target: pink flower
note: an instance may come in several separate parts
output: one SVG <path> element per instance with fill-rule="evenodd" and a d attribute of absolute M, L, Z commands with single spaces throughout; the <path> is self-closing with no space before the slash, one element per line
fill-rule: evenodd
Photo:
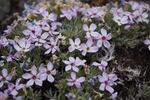
<path fill-rule="evenodd" d="M 81 82 L 82 84 L 85 80 L 85 77 L 83 77 L 77 78 L 75 73 L 72 72 L 71 74 L 71 78 L 66 80 L 68 81 L 67 85 L 70 86 L 76 86 L 78 88 L 82 87 L 81 86 Z"/>
<path fill-rule="evenodd" d="M 68 49 L 69 49 L 69 52 L 73 52 L 75 49 L 80 50 L 80 44 L 81 42 L 79 38 L 76 38 L 74 42 L 72 39 L 69 39 L 69 41 L 70 45 Z"/>
<path fill-rule="evenodd" d="M 116 75 L 114 74 L 108 74 L 104 72 L 103 72 L 102 76 L 100 76 L 98 77 L 99 81 L 101 84 L 99 88 L 102 92 L 103 91 L 106 90 L 112 94 L 114 91 L 115 90 L 111 87 L 115 84 L 117 84 L 114 82 L 118 79 Z"/>
<path fill-rule="evenodd" d="M 23 33 L 25 36 L 29 36 L 33 38 L 36 38 L 36 35 L 41 34 L 42 31 L 41 27 L 38 26 L 32 23 L 27 23 L 27 28 L 29 29 L 24 30 Z"/>
<path fill-rule="evenodd" d="M 38 7 L 40 6 L 36 7 L 37 8 L 33 9 L 32 13 L 39 14 L 44 14 L 42 13 L 46 11 L 46 8 L 44 7 L 40 7 L 42 6 Z"/>
<path fill-rule="evenodd" d="M 44 48 L 48 50 L 44 53 L 47 54 L 52 53 L 52 54 L 56 52 L 57 51 L 59 51 L 59 46 L 58 39 L 51 38 L 50 37 L 44 45 Z"/>
<path fill-rule="evenodd" d="M 7 68 L 6 70 L 5 67 L 2 71 L 2 75 L 0 75 L 0 89 L 5 83 L 9 83 L 9 82 L 12 78 L 12 76 L 8 74 Z"/>
<path fill-rule="evenodd" d="M 9 43 L 9 41 L 6 37 L 2 36 L 1 35 L 0 42 L 0 46 L 6 47 Z"/>
<path fill-rule="evenodd" d="M 35 42 L 35 46 L 42 46 L 45 42 L 46 44 L 46 39 L 48 38 L 49 34 L 48 32 L 43 32 L 45 33 L 38 34 L 34 40 Z"/>
<path fill-rule="evenodd" d="M 61 9 L 61 13 L 63 13 L 59 16 L 61 17 L 65 17 L 69 20 L 73 19 L 72 18 L 77 16 L 77 12 L 79 11 L 79 7 L 76 6 L 71 9 Z"/>
<path fill-rule="evenodd" d="M 17 40 L 16 43 L 15 41 L 13 45 L 15 49 L 19 52 L 27 52 L 31 50 L 31 42 L 30 41 L 25 39 L 24 37 L 23 39 Z"/>
<path fill-rule="evenodd" d="M 48 79 L 47 80 L 51 83 L 54 82 L 54 77 L 52 76 L 56 75 L 56 70 L 52 68 L 54 67 L 52 63 L 50 61 L 47 65 L 47 68 L 46 68 L 42 66 L 40 66 L 39 70 L 41 74 L 41 78 L 44 80 Z"/>
<path fill-rule="evenodd" d="M 86 56 L 85 55 L 88 53 L 94 53 L 98 51 L 98 47 L 93 45 L 93 41 L 91 39 L 87 41 L 86 44 L 81 44 L 81 47 L 82 55 Z"/>
<path fill-rule="evenodd" d="M 96 25 L 92 23 L 88 28 L 88 25 L 86 24 L 83 25 L 83 30 L 86 31 L 86 37 L 89 38 L 92 36 L 95 37 L 97 37 L 99 33 L 95 31 L 97 27 Z"/>
<path fill-rule="evenodd" d="M 48 14 L 50 13 L 48 11 L 44 11 L 42 14 L 42 15 L 44 19 L 44 20 L 49 21 L 56 21 L 57 19 L 57 15 L 53 13 Z"/>
<path fill-rule="evenodd" d="M 80 58 L 76 57 L 76 59 L 72 57 L 69 57 L 69 61 L 65 60 L 63 62 L 68 66 L 65 67 L 65 71 L 73 70 L 74 72 L 78 72 L 79 70 L 78 66 L 82 66 L 85 65 L 86 60 L 81 60 Z"/>
<path fill-rule="evenodd" d="M 35 65 L 31 68 L 31 69 L 30 73 L 26 73 L 22 75 L 23 78 L 29 81 L 26 83 L 27 88 L 28 87 L 29 87 L 33 85 L 34 83 L 39 86 L 42 86 L 43 81 L 44 80 L 40 79 L 40 73 L 38 73 L 38 71 Z"/>
<path fill-rule="evenodd" d="M 106 30 L 102 28 L 101 31 L 101 33 L 98 38 L 97 45 L 99 47 L 101 47 L 103 45 L 105 46 L 103 47 L 110 48 L 111 45 L 108 40 L 112 39 L 111 38 L 111 33 L 108 34 Z"/>
<path fill-rule="evenodd" d="M 63 9 L 61 10 L 62 14 L 60 17 L 65 17 L 69 20 L 71 20 L 73 16 L 72 14 L 71 16 L 72 11 L 71 10 L 67 10 Z"/>
<path fill-rule="evenodd" d="M 99 7 L 94 7 L 90 8 L 84 8 L 82 9 L 82 13 L 85 17 L 90 18 L 97 18 L 98 16 L 98 12 L 99 8 L 98 10 Z"/>
<path fill-rule="evenodd" d="M 21 78 L 19 78 L 18 80 L 17 78 L 16 84 L 14 84 L 10 83 L 8 86 L 8 91 L 11 95 L 16 96 L 18 94 L 18 90 L 22 89 L 24 86 L 23 84 L 20 84 Z"/>
<path fill-rule="evenodd" d="M 97 67 L 102 71 L 104 71 L 105 70 L 107 65 L 108 65 L 108 62 L 107 62 L 103 60 L 102 59 L 101 63 L 95 62 L 94 61 L 92 65 Z"/>
<path fill-rule="evenodd" d="M 39 21 L 34 23 L 37 25 L 43 29 L 41 30 L 48 31 L 50 30 L 50 26 L 46 21 L 42 20 Z"/>
<path fill-rule="evenodd" d="M 134 16 L 136 22 L 138 23 L 143 22 L 148 23 L 149 22 L 148 17 L 149 16 L 147 12 L 145 12 L 142 10 L 137 10 L 133 12 L 133 16 Z"/>

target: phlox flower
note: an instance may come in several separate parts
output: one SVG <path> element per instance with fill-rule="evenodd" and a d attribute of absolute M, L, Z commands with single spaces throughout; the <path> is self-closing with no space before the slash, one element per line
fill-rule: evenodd
<path fill-rule="evenodd" d="M 75 49 L 80 50 L 80 46 L 81 40 L 78 38 L 76 38 L 74 42 L 72 39 L 69 39 L 69 45 L 70 43 L 69 49 L 68 47 L 69 52 L 73 52 Z"/>
<path fill-rule="evenodd" d="M 5 36 L 6 35 L 10 35 L 10 34 L 13 30 L 13 26 L 11 25 L 7 25 L 7 29 L 5 30 L 4 31 Z"/>
<path fill-rule="evenodd" d="M 97 67 L 102 71 L 104 71 L 106 68 L 108 64 L 108 62 L 103 60 L 102 59 L 101 63 L 95 62 L 94 61 L 92 65 Z"/>
<path fill-rule="evenodd" d="M 62 14 L 60 17 L 65 17 L 69 20 L 71 20 L 73 16 L 71 13 L 73 12 L 71 10 L 67 10 L 63 9 L 61 10 Z"/>
<path fill-rule="evenodd" d="M 140 4 L 138 2 L 132 1 L 127 2 L 131 5 L 133 11 L 134 10 L 138 10 L 140 8 Z"/>
<path fill-rule="evenodd" d="M 95 37 L 97 37 L 99 33 L 97 32 L 96 31 L 97 26 L 96 25 L 92 23 L 93 24 L 90 24 L 89 28 L 87 24 L 84 24 L 83 26 L 83 30 L 86 31 L 86 37 L 89 38 L 92 36 Z"/>
<path fill-rule="evenodd" d="M 10 80 L 11 82 L 12 76 L 9 74 L 8 73 L 7 69 L 3 68 L 5 69 L 2 69 L 2 75 L 0 75 L 0 89 L 4 84 L 5 83 L 9 83 Z"/>
<path fill-rule="evenodd" d="M 120 25 L 129 24 L 130 22 L 130 20 L 131 16 L 129 19 L 129 14 L 126 12 L 122 10 L 124 9 L 120 8 L 119 9 L 117 8 L 113 8 L 112 7 L 111 12 L 113 15 L 113 21 L 115 21 L 120 27 Z"/>
<path fill-rule="evenodd" d="M 34 23 L 43 29 L 41 30 L 48 31 L 50 30 L 50 25 L 46 22 L 47 21 L 41 20 Z"/>
<path fill-rule="evenodd" d="M 41 34 L 42 30 L 40 26 L 38 26 L 34 23 L 27 23 L 27 29 L 23 31 L 23 34 L 26 36 L 33 37 L 31 38 L 36 38 L 36 35 Z"/>
<path fill-rule="evenodd" d="M 37 6 L 39 7 L 35 7 L 31 12 L 34 14 L 44 14 L 42 13 L 46 11 L 46 8 L 39 6 L 41 7 Z"/>
<path fill-rule="evenodd" d="M 65 17 L 69 20 L 73 19 L 72 18 L 77 16 L 77 12 L 79 11 L 79 7 L 76 6 L 70 9 L 61 9 L 61 13 L 63 13 L 59 16 L 61 17 Z"/>
<path fill-rule="evenodd" d="M 38 34 L 34 40 L 35 42 L 35 46 L 42 46 L 42 44 L 46 43 L 46 39 L 48 38 L 49 34 L 48 32 L 43 32 L 45 33 Z"/>
<path fill-rule="evenodd" d="M 65 68 L 65 71 L 67 71 L 71 70 L 75 72 L 78 72 L 79 70 L 78 66 L 82 66 L 85 65 L 86 60 L 82 60 L 78 57 L 74 58 L 75 57 L 69 57 L 69 60 L 63 60 L 63 63 L 67 65 Z"/>
<path fill-rule="evenodd" d="M 111 33 L 107 33 L 107 31 L 106 30 L 102 28 L 101 30 L 101 34 L 99 34 L 97 44 L 98 47 L 101 47 L 102 45 L 107 48 L 110 48 L 111 45 L 108 40 L 112 39 L 111 38 Z"/>
<path fill-rule="evenodd" d="M 4 36 L 1 36 L 0 41 L 0 48 L 1 46 L 5 47 L 9 44 L 9 40 Z"/>
<path fill-rule="evenodd" d="M 52 54 L 56 52 L 57 51 L 59 51 L 59 43 L 57 38 L 55 39 L 51 37 L 52 38 L 47 39 L 47 41 L 44 45 L 44 48 L 48 50 L 44 53 L 47 54 L 52 53 Z"/>
<path fill-rule="evenodd" d="M 23 39 L 17 40 L 13 43 L 14 48 L 19 52 L 27 52 L 31 50 L 31 42 L 30 41 L 25 39 L 26 38 L 21 38 Z"/>
<path fill-rule="evenodd" d="M 81 77 L 77 78 L 76 75 L 76 73 L 72 72 L 71 74 L 71 78 L 66 80 L 68 81 L 67 84 L 69 86 L 76 86 L 77 88 L 81 88 L 81 82 L 82 84 L 85 80 L 85 77 Z"/>
<path fill-rule="evenodd" d="M 44 20 L 49 21 L 56 21 L 57 19 L 57 15 L 53 13 L 49 13 L 48 11 L 44 11 L 42 14 Z"/>
<path fill-rule="evenodd" d="M 137 10 L 133 12 L 133 14 L 134 18 L 137 23 L 142 22 L 148 23 L 149 22 L 148 17 L 148 13 L 143 11 L 144 10 Z"/>
<path fill-rule="evenodd" d="M 149 41 L 148 39 L 144 41 L 144 44 L 148 45 L 148 49 L 150 50 L 150 39 Z"/>
<path fill-rule="evenodd" d="M 81 44 L 81 47 L 82 55 L 84 55 L 84 56 L 88 53 L 94 53 L 98 51 L 98 47 L 93 45 L 93 41 L 91 39 L 89 40 L 84 44 L 85 43 Z"/>
<path fill-rule="evenodd" d="M 99 13 L 98 12 L 100 11 L 100 7 L 92 7 L 90 8 L 83 8 L 82 13 L 85 17 L 90 18 L 98 18 L 99 17 Z"/>
<path fill-rule="evenodd" d="M 108 74 L 105 72 L 103 72 L 102 76 L 99 76 L 98 79 L 101 84 L 99 88 L 102 92 L 103 91 L 106 90 L 112 94 L 114 91 L 115 90 L 111 87 L 117 83 L 114 82 L 118 79 L 116 75 L 114 74 Z"/>
<path fill-rule="evenodd" d="M 50 61 L 47 65 L 47 68 L 43 67 L 45 66 L 40 66 L 39 70 L 41 74 L 41 78 L 44 80 L 48 79 L 47 80 L 51 83 L 54 82 L 54 77 L 52 76 L 56 75 L 56 70 L 55 70 L 53 65 Z"/>
<path fill-rule="evenodd" d="M 39 86 L 42 86 L 43 81 L 40 76 L 40 73 L 38 73 L 38 70 L 35 65 L 30 69 L 30 73 L 26 73 L 22 75 L 23 79 L 29 80 L 28 81 L 26 84 L 27 87 L 32 87 L 30 86 L 34 85 L 34 83 Z"/>
<path fill-rule="evenodd" d="M 7 56 L 1 56 L 4 60 L 5 58 L 7 62 L 10 62 L 14 60 L 12 59 L 15 59 L 14 55 L 10 54 Z"/>
<path fill-rule="evenodd" d="M 10 92 L 8 93 L 14 96 L 16 96 L 18 94 L 18 90 L 22 89 L 24 86 L 24 84 L 20 84 L 21 78 L 17 79 L 17 80 L 15 84 L 11 83 L 8 84 L 8 90 L 6 91 Z"/>

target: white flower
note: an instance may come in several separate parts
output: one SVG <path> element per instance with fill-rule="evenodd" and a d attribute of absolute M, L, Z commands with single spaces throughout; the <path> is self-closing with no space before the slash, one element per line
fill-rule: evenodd
<path fill-rule="evenodd" d="M 36 38 L 36 35 L 40 33 L 40 35 L 42 31 L 41 27 L 38 26 L 32 23 L 27 23 L 27 28 L 29 29 L 24 30 L 23 33 L 25 36 L 29 36 L 33 38 Z"/>
<path fill-rule="evenodd" d="M 112 39 L 111 38 L 111 33 L 108 34 L 106 30 L 102 28 L 101 30 L 101 34 L 99 34 L 97 44 L 98 47 L 101 47 L 103 45 L 105 46 L 103 47 L 110 48 L 111 45 L 108 40 Z"/>
<path fill-rule="evenodd" d="M 81 42 L 79 38 L 76 38 L 74 42 L 72 39 L 69 39 L 69 41 L 70 45 L 68 49 L 69 49 L 69 52 L 73 52 L 75 49 L 80 50 L 80 44 Z"/>
<path fill-rule="evenodd" d="M 31 50 L 31 42 L 30 41 L 25 39 L 24 37 L 23 39 L 17 40 L 16 43 L 15 41 L 13 45 L 15 49 L 19 52 L 27 52 Z"/>
<path fill-rule="evenodd" d="M 65 17 L 69 20 L 73 19 L 72 18 L 77 16 L 77 13 L 79 9 L 80 8 L 76 6 L 70 9 L 61 9 L 61 13 L 63 13 L 59 16 L 61 17 Z"/>
<path fill-rule="evenodd" d="M 29 81 L 26 83 L 27 88 L 28 87 L 29 87 L 33 85 L 34 83 L 39 86 L 42 86 L 43 81 L 44 80 L 40 79 L 40 73 L 38 73 L 38 71 L 35 65 L 31 68 L 31 69 L 30 73 L 26 73 L 22 75 L 23 78 Z"/>
<path fill-rule="evenodd" d="M 42 15 L 44 19 L 44 20 L 49 21 L 56 21 L 57 19 L 57 15 L 53 13 L 48 14 L 50 13 L 48 11 L 44 11 L 42 14 Z"/>
<path fill-rule="evenodd" d="M 13 30 L 13 26 L 11 25 L 7 25 L 7 29 L 3 31 L 5 32 L 4 33 L 7 35 L 11 35 L 10 34 Z"/>
<path fill-rule="evenodd" d="M 103 60 L 102 59 L 101 63 L 95 62 L 94 61 L 92 65 L 97 67 L 102 71 L 104 71 L 105 70 L 107 65 L 108 65 L 108 62 L 107 62 Z"/>
<path fill-rule="evenodd" d="M 99 81 L 101 84 L 99 88 L 102 92 L 103 91 L 106 90 L 112 94 L 114 91 L 115 90 L 111 87 L 117 83 L 114 82 L 118 79 L 116 75 L 114 74 L 108 74 L 104 72 L 103 72 L 102 76 L 100 76 L 98 77 Z"/>
<path fill-rule="evenodd" d="M 8 74 L 7 68 L 6 70 L 5 67 L 2 71 L 2 75 L 0 75 L 0 89 L 4 84 L 5 83 L 9 83 L 9 82 L 12 78 L 12 76 Z"/>
<path fill-rule="evenodd" d="M 65 60 L 63 62 L 68 66 L 65 67 L 65 71 L 73 70 L 74 72 L 78 72 L 79 70 L 78 66 L 82 66 L 85 65 L 86 60 L 82 60 L 78 57 L 74 58 L 73 57 L 69 57 L 69 61 Z"/>
<path fill-rule="evenodd" d="M 86 31 L 86 37 L 89 38 L 92 36 L 95 37 L 97 37 L 99 33 L 95 31 L 97 27 L 96 25 L 92 23 L 89 28 L 87 24 L 84 24 L 83 26 L 83 30 Z"/>
<path fill-rule="evenodd" d="M 144 10 L 137 10 L 133 12 L 133 17 L 134 15 L 135 20 L 137 23 L 142 22 L 148 23 L 149 22 L 148 17 L 148 13 L 143 11 Z"/>
<path fill-rule="evenodd" d="M 8 45 L 9 44 L 9 40 L 4 36 L 1 36 L 0 41 L 0 46 L 3 46 L 4 47 Z"/>
<path fill-rule="evenodd" d="M 71 74 L 71 78 L 66 80 L 68 81 L 67 85 L 70 86 L 77 86 L 75 87 L 79 88 L 81 87 L 81 83 L 82 83 L 85 81 L 85 77 L 81 77 L 77 78 L 75 73 L 72 72 Z"/>
<path fill-rule="evenodd" d="M 85 43 L 87 44 L 81 44 L 82 55 L 84 55 L 84 56 L 88 53 L 94 53 L 98 51 L 98 47 L 97 46 L 93 46 L 93 41 L 92 40 L 89 40 Z"/>
<path fill-rule="evenodd" d="M 43 29 L 45 31 L 49 31 L 50 30 L 50 26 L 46 21 L 42 20 L 39 21 L 34 23 Z"/>
<path fill-rule="evenodd" d="M 44 80 L 48 79 L 47 80 L 51 83 L 54 82 L 54 77 L 52 76 L 56 75 L 56 70 L 52 68 L 54 67 L 52 63 L 50 61 L 47 65 L 47 68 L 46 68 L 42 66 L 40 66 L 39 70 L 41 74 L 41 78 Z"/>
<path fill-rule="evenodd" d="M 14 84 L 10 83 L 8 86 L 8 91 L 11 95 L 16 96 L 18 94 L 18 90 L 22 89 L 24 86 L 23 84 L 20 84 L 21 78 L 19 78 L 18 80 L 17 78 L 16 84 Z"/>
<path fill-rule="evenodd" d="M 44 45 L 44 48 L 48 50 L 44 53 L 47 54 L 52 53 L 52 54 L 56 52 L 57 51 L 59 51 L 59 46 L 58 39 L 51 38 L 50 37 Z"/>
<path fill-rule="evenodd" d="M 113 15 L 113 19 L 119 26 L 122 25 L 126 24 L 130 24 L 131 20 L 132 20 L 130 16 L 131 16 L 131 13 L 123 11 L 123 9 L 121 8 L 117 9 L 119 8 L 113 8 L 112 7 L 111 12 Z"/>
<path fill-rule="evenodd" d="M 46 39 L 48 38 L 49 34 L 48 32 L 44 32 L 43 34 L 38 34 L 36 38 L 34 39 L 35 43 L 35 46 L 42 46 L 45 42 L 46 44 Z"/>

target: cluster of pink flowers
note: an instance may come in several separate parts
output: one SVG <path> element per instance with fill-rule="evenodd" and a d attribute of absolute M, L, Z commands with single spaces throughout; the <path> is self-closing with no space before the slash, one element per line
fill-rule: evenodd
<path fill-rule="evenodd" d="M 32 67 L 29 71 L 29 72 L 22 75 L 22 78 L 28 80 L 28 82 L 26 84 L 27 87 L 32 87 L 30 86 L 34 85 L 34 83 L 39 86 L 42 86 L 43 81 L 45 81 L 47 79 L 50 83 L 54 82 L 54 75 L 56 75 L 56 70 L 55 70 L 53 65 L 50 61 L 47 65 L 47 68 L 45 68 L 45 65 L 41 64 L 41 65 L 38 70 L 37 67 L 35 65 L 33 66 Z"/>
<path fill-rule="evenodd" d="M 113 19 L 119 26 L 122 25 L 129 25 L 135 23 L 143 23 L 141 22 L 147 23 L 149 22 L 148 17 L 148 12 L 150 9 L 149 10 L 149 5 L 146 4 L 141 2 L 139 3 L 134 1 L 130 1 L 125 3 L 131 6 L 131 10 L 133 11 L 126 11 L 122 9 L 124 8 L 113 7 L 111 10 L 112 15 L 113 13 Z"/>
<path fill-rule="evenodd" d="M 16 83 L 12 82 L 12 78 L 16 78 L 14 74 L 12 73 L 9 74 L 7 69 L 3 68 L 6 62 L 20 61 L 25 59 L 31 59 L 27 55 L 31 53 L 32 50 L 37 49 L 41 49 L 44 56 L 58 55 L 59 63 L 64 63 L 58 67 L 64 68 L 64 72 L 68 75 L 65 78 L 66 85 L 70 87 L 74 87 L 81 90 L 83 84 L 91 80 L 83 74 L 79 74 L 86 66 L 90 66 L 90 68 L 96 68 L 98 71 L 98 75 L 91 77 L 98 82 L 100 92 L 104 91 L 110 94 L 112 99 L 116 99 L 118 92 L 112 87 L 117 84 L 117 80 L 119 79 L 115 73 L 109 70 L 109 62 L 112 57 L 112 48 L 113 46 L 111 42 L 112 35 L 106 26 L 101 26 L 92 20 L 97 20 L 103 23 L 106 22 L 104 18 L 107 13 L 111 13 L 113 16 L 112 20 L 119 25 L 127 25 L 135 23 L 139 23 L 143 22 L 147 23 L 149 22 L 148 17 L 148 13 L 149 9 L 147 5 L 131 1 L 128 4 L 132 5 L 132 12 L 124 11 L 123 8 L 113 7 L 109 12 L 108 6 L 98 7 L 91 7 L 73 6 L 72 8 L 64 9 L 60 9 L 60 17 L 56 13 L 50 12 L 45 8 L 40 6 L 37 6 L 32 9 L 27 9 L 27 16 L 19 20 L 25 21 L 25 27 L 20 37 L 16 37 L 13 39 L 9 39 L 9 37 L 13 31 L 16 25 L 7 26 L 7 30 L 4 31 L 5 35 L 0 38 L 0 48 L 6 48 L 10 51 L 7 55 L 0 56 L 4 59 L 0 61 L 0 67 L 2 67 L 2 72 L 0 76 L 0 88 L 4 88 L 4 92 L 0 92 L 0 99 L 5 98 L 9 95 L 13 95 L 13 98 L 17 98 L 20 90 L 24 88 L 30 88 L 35 85 L 42 87 L 44 81 L 48 81 L 49 83 L 53 83 L 56 81 L 55 78 L 59 72 L 59 70 L 55 67 L 55 63 L 54 59 L 48 59 L 49 62 L 45 64 L 46 61 L 42 62 L 39 64 L 26 64 L 27 61 L 22 61 L 24 64 L 19 63 L 21 68 L 26 73 L 22 73 L 21 77 L 17 76 Z M 78 13 L 80 13 L 82 23 L 83 39 L 77 36 L 70 38 L 64 36 L 63 31 L 61 34 L 59 30 L 63 25 L 63 21 L 61 24 L 61 20 L 65 19 L 69 21 L 73 20 L 78 17 Z M 106 56 L 104 57 L 100 57 L 94 61 L 93 60 L 89 61 L 86 57 L 89 55 L 98 54 L 100 51 L 104 51 Z M 67 54 L 71 54 L 68 58 L 59 59 L 59 54 L 61 55 L 61 48 L 65 47 L 68 49 Z M 34 15 L 34 20 L 28 20 L 29 15 Z M 150 47 L 150 40 L 146 40 L 145 43 Z M 22 66 L 25 65 L 29 67 L 27 69 L 23 69 Z M 65 41 L 66 45 L 63 45 L 63 41 Z M 39 15 L 41 19 L 38 19 Z M 76 51 L 78 53 L 76 56 Z M 30 61 L 27 63 L 31 63 Z"/>

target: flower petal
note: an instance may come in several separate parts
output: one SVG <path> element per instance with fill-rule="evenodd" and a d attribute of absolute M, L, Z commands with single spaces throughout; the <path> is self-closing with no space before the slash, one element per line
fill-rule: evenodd
<path fill-rule="evenodd" d="M 104 91 L 105 89 L 105 85 L 106 84 L 102 83 L 99 88 L 99 90 Z"/>
<path fill-rule="evenodd" d="M 21 76 L 25 79 L 29 79 L 33 77 L 32 76 L 30 73 L 26 73 Z"/>
<path fill-rule="evenodd" d="M 34 84 L 34 80 L 30 79 L 32 80 L 29 80 L 26 84 L 27 87 L 29 87 L 33 85 Z"/>
<path fill-rule="evenodd" d="M 2 71 L 2 73 L 3 77 L 7 77 L 8 73 L 7 69 L 4 68 Z"/>
<path fill-rule="evenodd" d="M 51 83 L 54 82 L 54 77 L 52 75 L 48 75 L 48 76 L 47 80 Z"/>
<path fill-rule="evenodd" d="M 42 80 L 38 79 L 36 79 L 35 82 L 36 85 L 41 86 L 42 86 L 42 82 L 43 84 Z"/>
<path fill-rule="evenodd" d="M 106 88 L 106 90 L 110 92 L 112 94 L 114 91 L 115 90 L 111 87 L 107 85 Z"/>

